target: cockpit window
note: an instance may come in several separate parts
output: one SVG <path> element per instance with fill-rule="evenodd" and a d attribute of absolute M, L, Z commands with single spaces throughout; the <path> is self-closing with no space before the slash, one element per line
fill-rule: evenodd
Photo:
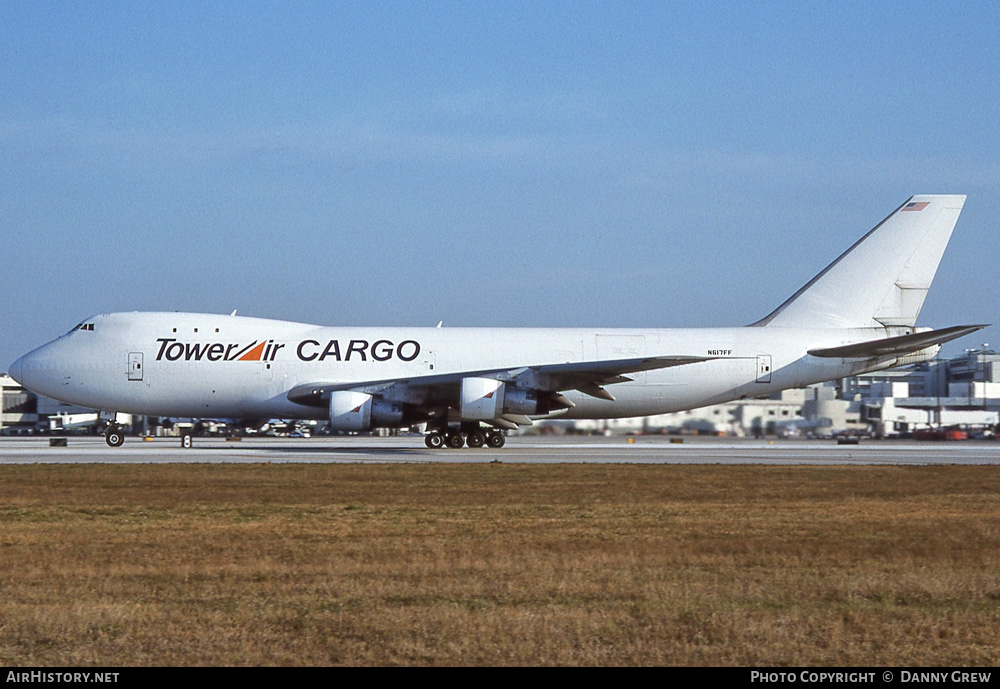
<path fill-rule="evenodd" d="M 78 330 L 93 331 L 94 329 L 94 323 L 80 323 L 69 332 L 73 332 Z"/>

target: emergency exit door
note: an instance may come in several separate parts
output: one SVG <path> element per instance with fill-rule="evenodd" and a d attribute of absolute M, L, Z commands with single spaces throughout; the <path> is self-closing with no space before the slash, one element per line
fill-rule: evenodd
<path fill-rule="evenodd" d="M 133 352 L 128 354 L 128 380 L 133 381 L 143 381 L 143 354 L 140 352 Z"/>

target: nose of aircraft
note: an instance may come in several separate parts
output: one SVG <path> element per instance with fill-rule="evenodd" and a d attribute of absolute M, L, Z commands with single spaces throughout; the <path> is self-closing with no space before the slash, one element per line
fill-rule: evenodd
<path fill-rule="evenodd" d="M 23 373 L 23 357 L 20 357 L 10 365 L 8 373 L 15 381 L 22 385 Z"/>

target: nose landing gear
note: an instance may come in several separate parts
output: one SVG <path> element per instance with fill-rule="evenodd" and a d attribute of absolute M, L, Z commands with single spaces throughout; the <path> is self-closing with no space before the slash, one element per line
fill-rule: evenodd
<path fill-rule="evenodd" d="M 124 443 L 125 437 L 118 426 L 111 422 L 105 432 L 105 439 L 108 446 L 115 448 L 119 447 Z"/>

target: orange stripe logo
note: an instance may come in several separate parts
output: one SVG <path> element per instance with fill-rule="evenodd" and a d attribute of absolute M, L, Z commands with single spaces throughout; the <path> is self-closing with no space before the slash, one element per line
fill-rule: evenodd
<path fill-rule="evenodd" d="M 266 342 L 262 342 L 239 358 L 240 361 L 260 361 L 265 347 Z"/>

